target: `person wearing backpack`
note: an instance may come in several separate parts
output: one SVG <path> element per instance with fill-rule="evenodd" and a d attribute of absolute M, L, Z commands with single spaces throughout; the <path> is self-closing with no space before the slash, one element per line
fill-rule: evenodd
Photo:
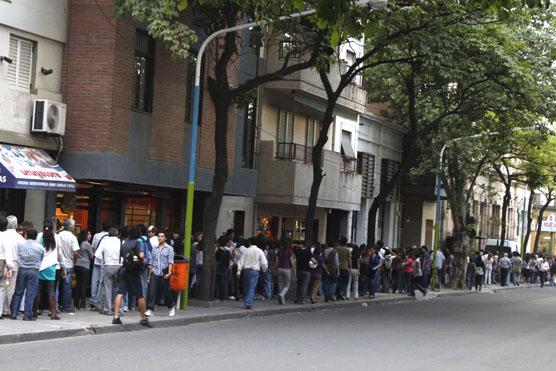
<path fill-rule="evenodd" d="M 385 249 L 384 256 L 382 260 L 381 278 L 382 286 L 382 292 L 389 293 L 390 289 L 391 278 L 392 266 L 392 261 L 393 257 L 391 254 L 390 250 L 387 246 Z"/>
<path fill-rule="evenodd" d="M 118 286 L 117 293 L 114 304 L 114 315 L 112 324 L 118 325 L 122 324 L 119 311 L 122 303 L 123 296 L 129 292 L 137 298 L 139 310 L 141 317 L 140 324 L 146 327 L 152 327 L 146 315 L 146 302 L 143 293 L 141 282 L 141 274 L 144 268 L 145 260 L 145 255 L 142 244 L 137 241 L 140 236 L 140 229 L 136 226 L 129 229 L 128 239 L 121 247 L 120 252 L 120 256 L 123 260 L 122 268 L 120 270 L 118 278 Z"/>
<path fill-rule="evenodd" d="M 339 274 L 339 261 L 338 254 L 336 250 L 335 246 L 330 246 L 325 250 L 324 255 L 324 262 L 326 266 L 325 274 L 323 282 L 323 289 L 325 298 L 325 302 L 331 301 L 334 302 L 337 285 L 337 281 Z"/>

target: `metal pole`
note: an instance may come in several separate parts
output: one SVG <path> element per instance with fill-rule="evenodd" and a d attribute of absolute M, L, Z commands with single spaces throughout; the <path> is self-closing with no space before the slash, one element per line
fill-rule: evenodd
<path fill-rule="evenodd" d="M 440 288 L 439 279 L 437 276 L 437 255 L 438 249 L 439 239 L 441 212 L 441 195 L 442 184 L 440 174 L 436 175 L 436 204 L 435 219 L 434 232 L 432 272 L 431 287 L 434 291 L 434 289 Z M 445 143 L 441 149 L 439 157 L 439 171 L 442 171 L 443 157 L 448 143 Z"/>
<path fill-rule="evenodd" d="M 524 245 L 525 230 L 527 214 L 527 189 L 528 187 L 526 185 L 525 191 L 523 205 L 523 209 L 521 215 L 521 252 L 522 256 L 524 256 L 526 251 L 526 247 Z"/>

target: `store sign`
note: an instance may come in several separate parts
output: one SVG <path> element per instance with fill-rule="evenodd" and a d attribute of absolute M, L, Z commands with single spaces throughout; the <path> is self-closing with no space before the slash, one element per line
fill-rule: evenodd
<path fill-rule="evenodd" d="M 75 191 L 75 180 L 69 175 L 43 150 L 35 148 L 7 145 L 5 144 L 0 144 L 0 188 L 48 190 L 55 191 Z"/>
<path fill-rule="evenodd" d="M 541 229 L 542 232 L 556 232 L 556 221 L 552 220 L 546 220 L 542 222 Z M 533 228 L 534 231 L 537 228 Z"/>

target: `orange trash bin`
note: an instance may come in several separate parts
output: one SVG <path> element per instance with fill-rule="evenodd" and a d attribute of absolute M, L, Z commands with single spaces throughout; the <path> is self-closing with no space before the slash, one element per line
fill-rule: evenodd
<path fill-rule="evenodd" d="M 188 284 L 189 276 L 189 262 L 185 258 L 181 257 L 176 257 L 174 260 L 173 270 L 173 274 L 170 278 L 170 286 L 171 290 L 176 291 L 181 291 L 187 288 Z"/>

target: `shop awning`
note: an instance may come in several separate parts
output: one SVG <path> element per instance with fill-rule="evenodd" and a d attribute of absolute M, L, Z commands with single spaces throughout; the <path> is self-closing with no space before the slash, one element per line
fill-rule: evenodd
<path fill-rule="evenodd" d="M 76 183 L 74 179 L 69 175 L 42 149 L 10 145 L 4 144 L 0 144 L 0 188 L 23 189 L 43 190 L 52 191 L 75 191 Z"/>

